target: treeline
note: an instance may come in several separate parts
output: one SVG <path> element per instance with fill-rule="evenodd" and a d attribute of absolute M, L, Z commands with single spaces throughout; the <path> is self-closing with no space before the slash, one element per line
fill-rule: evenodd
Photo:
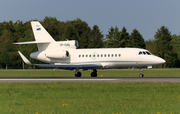
<path fill-rule="evenodd" d="M 78 18 L 74 20 L 70 21 L 63 22 L 58 20 L 54 17 L 45 17 L 41 23 L 44 27 L 56 41 L 63 41 L 67 39 L 70 40 L 77 40 L 79 43 L 79 48 L 109 48 L 128 47 L 132 47 L 148 49 L 150 51 L 154 54 L 163 58 L 168 62 L 165 65 L 160 67 L 179 67 L 180 54 L 178 50 L 179 48 L 180 36 L 175 35 L 171 35 L 168 29 L 163 25 L 155 34 L 155 39 L 153 40 L 144 41 L 143 37 L 137 29 L 134 29 L 130 35 L 124 26 L 120 32 L 119 27 L 112 27 L 108 30 L 108 34 L 105 36 L 103 36 L 102 32 L 97 25 L 94 25 L 93 28 L 89 27 L 87 23 Z M 14 23 L 12 21 L 4 22 L 0 23 L 0 68 L 22 68 L 22 60 L 16 51 L 21 51 L 28 59 L 34 63 L 41 63 L 38 61 L 34 60 L 29 57 L 30 53 L 37 51 L 37 47 L 35 44 L 27 45 L 14 45 L 11 43 L 15 42 L 34 41 L 34 37 L 31 26 L 30 21 L 24 23 L 21 21 L 17 21 Z"/>

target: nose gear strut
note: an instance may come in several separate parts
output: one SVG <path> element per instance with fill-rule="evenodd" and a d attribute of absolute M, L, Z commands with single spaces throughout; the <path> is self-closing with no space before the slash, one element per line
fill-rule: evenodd
<path fill-rule="evenodd" d="M 143 72 L 143 68 L 140 68 L 139 70 L 140 74 L 139 77 L 144 77 Z"/>

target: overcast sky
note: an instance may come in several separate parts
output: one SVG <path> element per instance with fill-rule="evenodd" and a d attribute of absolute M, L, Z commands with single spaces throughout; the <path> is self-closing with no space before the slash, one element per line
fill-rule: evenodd
<path fill-rule="evenodd" d="M 128 32 L 131 33 L 133 29 L 137 29 L 141 33 L 145 40 L 154 39 L 154 35 L 158 28 L 159 28 L 163 25 L 169 28 L 172 34 L 180 35 L 180 0 L 1 0 L 0 5 L 0 22 L 13 20 L 11 21 L 16 22 L 17 20 L 21 20 L 24 22 L 36 19 L 41 21 L 47 16 L 55 17 L 61 21 L 73 20 L 79 18 L 84 21 L 88 23 L 91 28 L 95 25 L 98 25 L 103 34 L 108 34 L 108 30 L 113 26 L 113 27 L 117 26 L 120 30 L 125 26 Z"/>

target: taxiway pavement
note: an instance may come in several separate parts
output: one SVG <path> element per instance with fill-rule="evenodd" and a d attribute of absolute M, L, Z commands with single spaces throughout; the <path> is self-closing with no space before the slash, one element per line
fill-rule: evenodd
<path fill-rule="evenodd" d="M 94 78 L 90 77 L 79 77 L 81 78 L 73 77 L 69 78 L 65 77 L 0 77 L 0 83 L 46 83 L 63 82 L 150 82 L 159 83 L 157 82 L 162 83 L 166 82 L 173 83 L 180 83 L 180 77 L 142 77 L 144 78 L 136 77 L 98 77 Z"/>

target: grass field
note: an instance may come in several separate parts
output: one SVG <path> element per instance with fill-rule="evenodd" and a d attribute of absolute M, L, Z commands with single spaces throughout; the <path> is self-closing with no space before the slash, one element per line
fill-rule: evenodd
<path fill-rule="evenodd" d="M 31 114 L 72 114 L 70 113 L 77 114 L 175 114 L 180 113 L 180 83 L 108 83 L 102 82 L 100 83 L 0 83 L 0 113 L 3 114 L 9 113 L 22 114 L 26 113 Z"/>
<path fill-rule="evenodd" d="M 72 82 L 62 83 L 0 83 L 0 114 L 8 114 L 6 113 L 15 114 L 71 114 L 69 113 L 78 114 L 175 114 L 180 113 L 180 83 L 118 83 L 96 82 L 92 83 L 78 82 Z M 49 70 L 0 70 L 0 77 L 74 77 L 74 71 L 58 70 L 55 71 L 47 69 Z M 145 69 L 144 71 L 145 77 L 179 77 L 180 69 Z M 137 69 L 133 70 L 115 70 L 99 70 L 98 73 L 104 77 L 138 77 L 139 73 Z M 83 77 L 90 77 L 90 71 L 82 71 Z"/>
<path fill-rule="evenodd" d="M 74 74 L 74 70 L 59 70 L 59 69 L 54 71 L 53 69 L 44 69 L 30 70 L 27 69 L 23 70 L 0 70 L 0 77 L 75 77 Z M 130 70 L 132 69 L 111 69 L 109 70 L 98 70 L 98 77 L 102 77 L 100 76 L 107 77 L 139 77 L 139 74 L 138 69 Z M 144 71 L 143 72 L 145 77 L 180 77 L 180 69 L 144 69 Z M 90 77 L 90 75 L 92 71 L 82 71 L 80 70 L 82 74 L 82 77 Z"/>

